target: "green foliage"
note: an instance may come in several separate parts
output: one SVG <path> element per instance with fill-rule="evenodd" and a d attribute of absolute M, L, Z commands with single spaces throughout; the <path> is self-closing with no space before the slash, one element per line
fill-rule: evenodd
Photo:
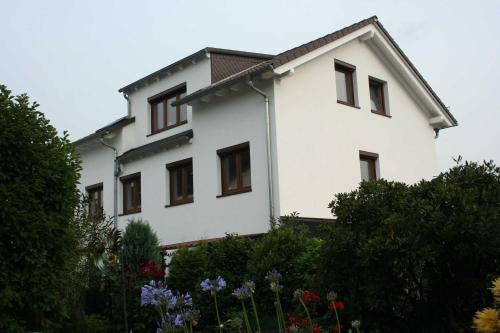
<path fill-rule="evenodd" d="M 150 225 L 140 220 L 131 220 L 126 227 L 122 240 L 122 258 L 124 266 L 131 272 L 137 274 L 147 261 L 153 259 L 156 263 L 161 265 L 162 261 L 160 253 L 160 249 L 158 239 L 155 233 L 151 228 Z"/>
<path fill-rule="evenodd" d="M 246 274 L 247 261 L 252 251 L 254 241 L 250 239 L 233 235 L 227 235 L 224 239 L 211 243 L 202 243 L 201 245 L 191 248 L 182 248 L 176 251 L 172 258 L 169 267 L 169 273 L 167 281 L 169 288 L 182 292 L 189 291 L 192 296 L 197 308 L 201 310 L 202 316 L 200 322 L 200 326 L 210 326 L 216 324 L 216 317 L 212 299 L 202 292 L 200 288 L 200 282 L 207 278 L 215 278 L 222 275 L 230 288 L 238 286 L 243 282 Z M 230 295 L 232 290 L 227 289 L 218 295 L 220 308 L 223 314 L 234 312 L 239 310 L 239 303 Z M 223 317 L 223 321 L 229 318 Z"/>
<path fill-rule="evenodd" d="M 500 191 L 500 169 L 492 163 L 467 163 L 453 168 L 430 181 L 423 181 L 413 186 L 381 180 L 376 182 L 363 182 L 357 191 L 337 195 L 330 205 L 338 220 L 326 234 L 318 264 L 320 268 L 317 280 L 323 291 L 333 287 L 343 295 L 350 313 L 361 320 L 365 329 L 375 332 L 469 332 L 474 310 L 483 306 L 488 295 L 483 292 L 489 285 L 491 279 L 500 273 L 500 224 L 499 213 Z"/>
<path fill-rule="evenodd" d="M 262 311 L 272 314 L 274 310 L 274 295 L 269 290 L 268 282 L 264 278 L 268 271 L 275 268 L 283 274 L 285 287 L 284 300 L 289 301 L 295 289 L 310 286 L 320 243 L 318 239 L 310 237 L 306 228 L 300 226 L 292 219 L 283 220 L 268 233 L 257 239 L 251 239 L 234 235 L 228 235 L 222 240 L 211 243 L 204 243 L 194 248 L 182 248 L 176 251 L 171 260 L 167 282 L 171 289 L 191 292 L 195 303 L 203 315 L 200 322 L 201 327 L 215 325 L 215 316 L 212 298 L 201 292 L 199 283 L 206 278 L 214 278 L 220 275 L 226 280 L 228 288 L 218 295 L 219 302 L 223 315 L 222 320 L 231 319 L 230 314 L 241 312 L 241 305 L 231 294 L 233 289 L 240 286 L 245 280 L 252 280 L 256 282 L 256 297 L 257 307 Z M 263 322 L 267 319 L 263 312 Z"/>
<path fill-rule="evenodd" d="M 304 289 L 311 288 L 312 278 L 315 273 L 315 263 L 319 254 L 319 250 L 321 242 L 318 238 L 311 237 L 307 228 L 303 225 L 298 224 L 294 217 L 280 219 L 278 227 L 274 227 L 256 243 L 247 267 L 248 273 L 254 280 L 257 286 L 256 297 L 260 307 L 270 313 L 274 310 L 274 295 L 270 293 L 268 283 L 265 279 L 267 272 L 274 268 L 283 275 L 283 282 L 284 288 L 281 293 L 283 296 L 283 303 L 285 307 L 289 304 L 296 289 Z"/>
<path fill-rule="evenodd" d="M 74 209 L 79 200 L 76 185 L 79 177 L 80 161 L 66 133 L 60 138 L 55 129 L 37 108 L 38 103 L 30 103 L 27 95 L 12 96 L 5 86 L 0 86 L 0 200 L 0 306 L 0 332 L 11 332 L 53 330 L 67 315 L 65 300 L 61 292 L 67 282 L 66 276 L 70 270 L 67 259 L 71 257 L 75 248 L 75 239 L 70 223 Z"/>

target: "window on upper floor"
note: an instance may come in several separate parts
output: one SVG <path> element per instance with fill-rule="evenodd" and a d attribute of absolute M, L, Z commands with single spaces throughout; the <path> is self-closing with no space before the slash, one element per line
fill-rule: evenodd
<path fill-rule="evenodd" d="M 338 60 L 335 60 L 335 78 L 336 82 L 337 102 L 343 104 L 351 106 L 355 106 L 355 88 L 354 81 L 355 66 L 342 62 Z"/>
<path fill-rule="evenodd" d="M 153 134 L 181 125 L 187 123 L 187 105 L 185 104 L 177 106 L 171 106 L 172 103 L 180 99 L 186 95 L 186 86 L 184 84 L 180 86 L 156 96 L 152 97 L 149 101 L 151 110 L 151 133 Z"/>
<path fill-rule="evenodd" d="M 89 215 L 92 217 L 98 217 L 103 215 L 103 183 L 100 183 L 85 187 L 88 196 L 89 204 Z"/>
<path fill-rule="evenodd" d="M 123 191 L 123 214 L 129 214 L 141 212 L 141 177 L 140 173 L 133 174 L 121 177 L 120 179 L 122 183 Z"/>
<path fill-rule="evenodd" d="M 372 112 L 383 115 L 387 115 L 386 106 L 386 100 L 384 92 L 384 88 L 385 84 L 383 81 L 370 77 L 369 80 L 370 102 Z"/>
<path fill-rule="evenodd" d="M 378 179 L 377 170 L 378 154 L 360 151 L 359 156 L 360 161 L 361 181 L 367 181 L 374 180 Z"/>
<path fill-rule="evenodd" d="M 166 166 L 169 173 L 170 206 L 184 204 L 193 202 L 193 170 L 192 159 L 190 158 L 188 159 L 168 164 Z"/>
<path fill-rule="evenodd" d="M 250 147 L 248 142 L 218 150 L 217 153 L 220 159 L 221 182 L 222 196 L 230 195 L 245 192 L 251 191 L 251 175 L 250 152 Z"/>

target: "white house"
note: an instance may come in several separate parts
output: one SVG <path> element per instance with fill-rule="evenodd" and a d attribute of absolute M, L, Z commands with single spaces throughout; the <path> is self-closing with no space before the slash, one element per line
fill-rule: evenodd
<path fill-rule="evenodd" d="M 435 143 L 439 130 L 458 125 L 454 117 L 376 18 L 372 17 L 277 55 L 270 55 L 212 48 L 203 49 L 120 89 L 128 103 L 127 115 L 113 123 L 75 142 L 83 163 L 80 189 L 93 197 L 91 210 L 113 215 L 114 199 L 114 146 L 119 167 L 117 198 L 118 221 L 122 228 L 132 217 L 147 220 L 156 231 L 163 245 L 220 237 L 226 233 L 253 234 L 268 231 L 270 216 L 277 217 L 296 211 L 308 219 L 332 219 L 327 205 L 336 193 L 353 190 L 363 179 L 382 178 L 410 183 L 430 178 L 438 173 L 435 150 Z"/>

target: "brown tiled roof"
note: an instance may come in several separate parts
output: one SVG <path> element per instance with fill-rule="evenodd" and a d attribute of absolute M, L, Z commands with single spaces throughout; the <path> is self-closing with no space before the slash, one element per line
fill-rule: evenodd
<path fill-rule="evenodd" d="M 372 16 L 349 26 L 304 44 L 281 53 L 269 60 L 263 61 L 258 64 L 234 74 L 186 96 L 175 104 L 180 104 L 185 103 L 203 96 L 212 91 L 229 85 L 243 78 L 247 77 L 276 68 L 304 55 L 312 51 L 339 39 L 370 24 L 375 24 L 384 33 L 413 71 L 447 114 L 456 126 L 457 122 L 446 106 L 434 91 L 394 40 L 378 20 L 377 16 Z"/>
<path fill-rule="evenodd" d="M 262 62 L 273 57 L 262 58 L 264 57 L 255 57 L 243 55 L 230 54 L 224 53 L 212 52 L 210 53 L 211 61 L 211 82 L 214 83 L 240 72 Z"/>

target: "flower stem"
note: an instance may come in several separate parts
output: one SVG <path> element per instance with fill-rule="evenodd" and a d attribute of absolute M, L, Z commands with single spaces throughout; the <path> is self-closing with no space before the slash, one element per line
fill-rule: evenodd
<path fill-rule="evenodd" d="M 261 333 L 260 321 L 258 315 L 255 303 L 253 296 L 252 294 L 250 297 L 251 299 L 253 310 L 255 318 L 257 325 L 258 333 Z"/>
<path fill-rule="evenodd" d="M 218 308 L 217 301 L 216 293 L 214 293 L 214 300 L 216 312 L 217 320 L 218 320 L 219 332 L 222 333 L 222 326 L 221 322 Z"/>
<path fill-rule="evenodd" d="M 360 333 L 359 328 L 356 327 L 356 332 L 359 333 Z"/>
<path fill-rule="evenodd" d="M 275 302 L 276 316 L 278 327 L 278 331 L 279 333 L 283 333 L 285 331 L 282 328 L 281 320 L 280 316 L 279 305 L 278 305 L 279 300 L 278 298 Z"/>
<path fill-rule="evenodd" d="M 241 301 L 242 305 L 244 318 L 246 327 L 247 333 L 251 333 L 251 329 L 247 313 L 245 304 L 243 298 Z"/>
<path fill-rule="evenodd" d="M 284 315 L 280 300 L 279 293 L 280 292 L 276 291 L 277 307 L 278 307 L 279 317 L 281 321 L 282 328 L 284 333 L 286 333 L 286 325 L 284 317 Z"/>
<path fill-rule="evenodd" d="M 312 328 L 312 320 L 310 314 L 306 305 L 303 301 L 301 297 L 299 297 L 299 300 L 303 307 L 306 313 L 309 323 L 309 325 L 308 323 L 309 328 Z"/>
<path fill-rule="evenodd" d="M 336 302 L 332 302 L 337 322 L 338 332 L 341 333 L 341 329 L 338 313 L 335 303 Z M 359 329 L 358 332 L 359 333 Z"/>

